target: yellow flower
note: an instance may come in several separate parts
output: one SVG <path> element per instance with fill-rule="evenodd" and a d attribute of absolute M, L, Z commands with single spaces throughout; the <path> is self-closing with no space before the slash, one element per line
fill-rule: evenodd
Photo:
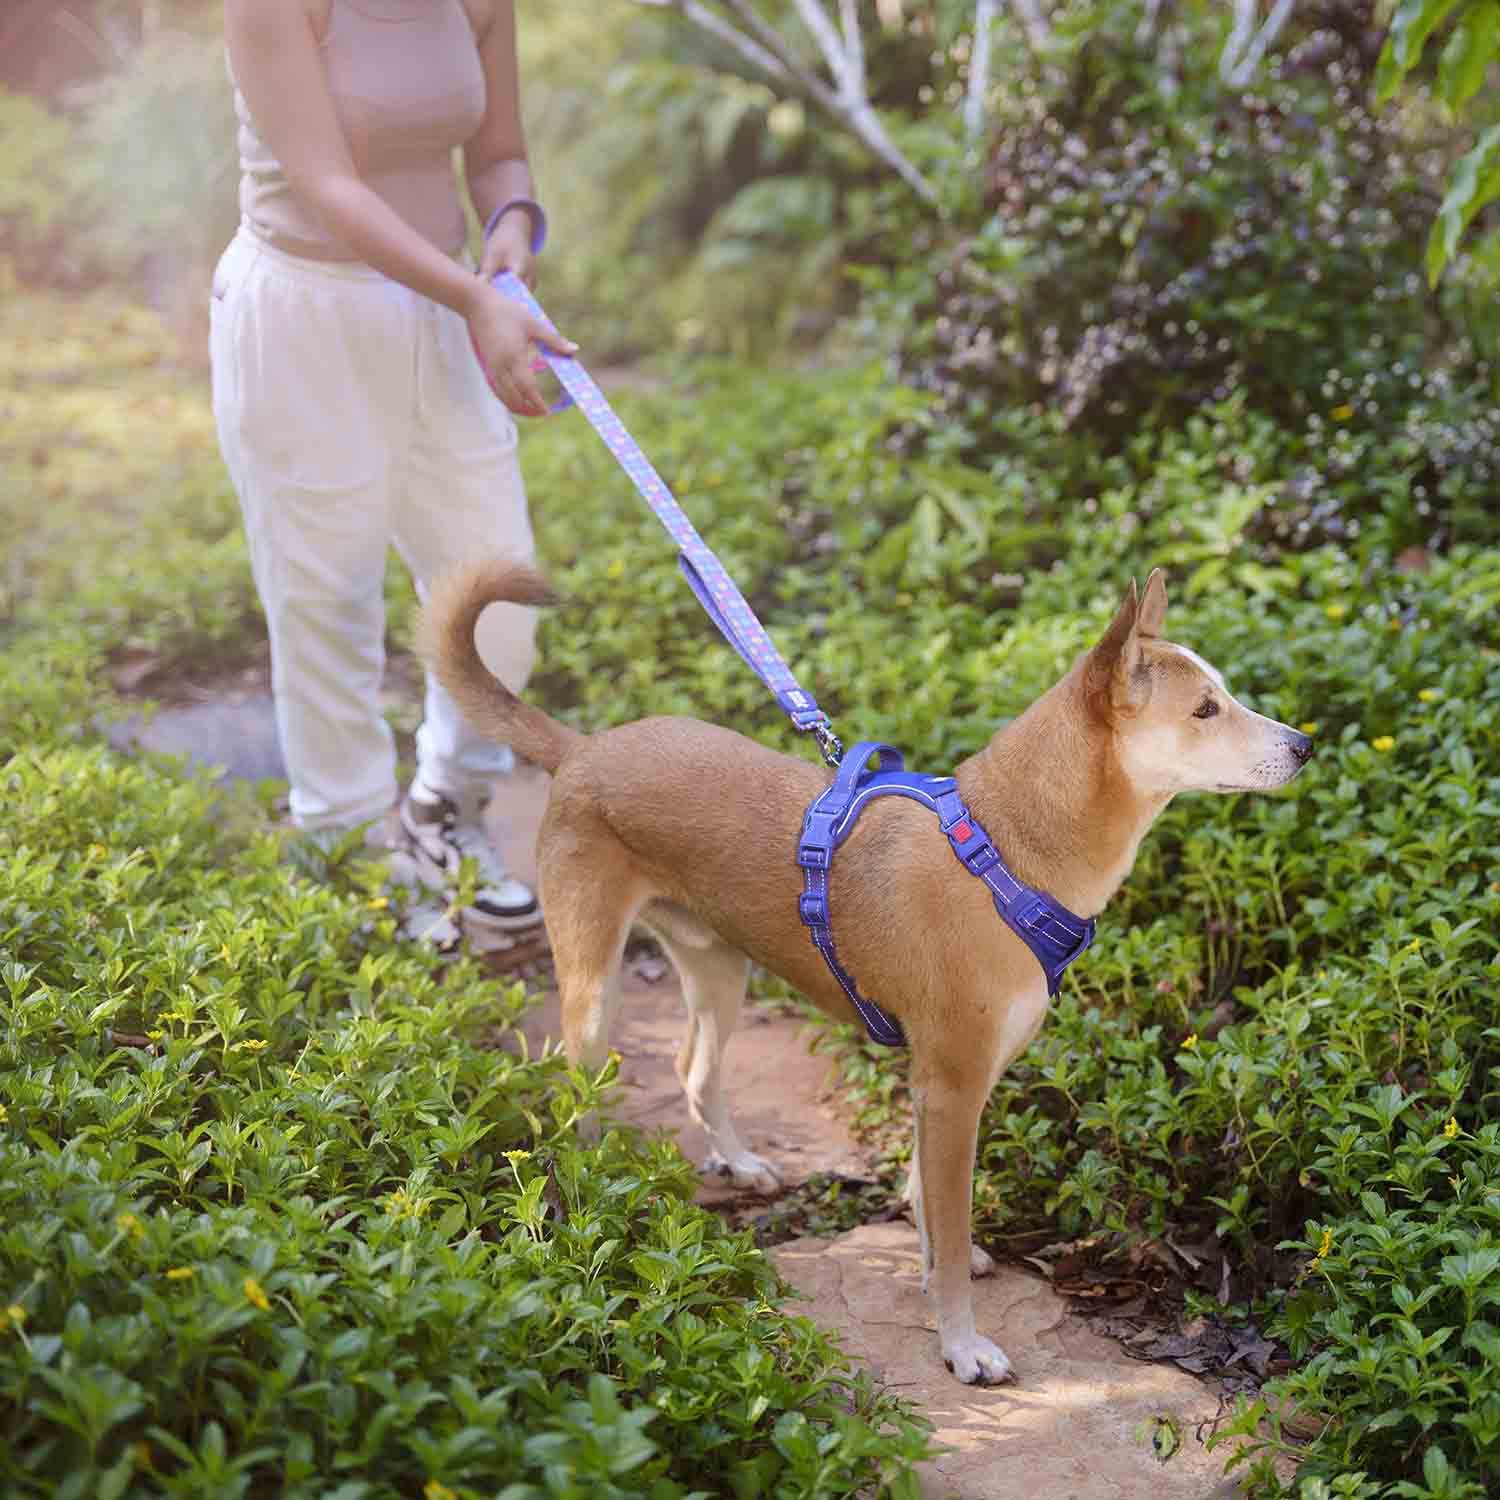
<path fill-rule="evenodd" d="M 381 895 L 370 898 L 367 903 L 367 908 L 374 910 L 383 910 L 389 906 L 389 897 Z"/>
<path fill-rule="evenodd" d="M 608 563 L 606 570 L 607 577 L 612 580 L 617 580 L 624 576 L 625 566 L 623 559 L 617 558 Z"/>
<path fill-rule="evenodd" d="M 269 1310 L 270 1304 L 265 1292 L 256 1279 L 248 1276 L 243 1282 L 243 1289 L 247 1300 L 260 1310 Z"/>
<path fill-rule="evenodd" d="M 1334 602 L 1325 606 L 1325 613 L 1328 618 L 1335 621 L 1342 619 L 1347 614 L 1347 606 L 1341 603 Z"/>
<path fill-rule="evenodd" d="M 1346 403 L 1333 408 L 1330 412 L 1330 417 L 1336 421 L 1348 421 L 1354 414 L 1354 409 L 1352 405 Z"/>
<path fill-rule="evenodd" d="M 162 1039 L 165 1031 L 161 1028 L 149 1029 L 146 1034 L 149 1040 L 156 1041 Z"/>
<path fill-rule="evenodd" d="M 90 845 L 87 851 L 88 857 L 95 859 L 101 859 L 105 858 L 107 854 L 107 850 L 105 846 L 99 843 L 95 843 Z"/>
<path fill-rule="evenodd" d="M 8 1110 L 4 1104 L 0 1102 L 0 1124 L 5 1124 L 8 1120 Z"/>
<path fill-rule="evenodd" d="M 1196 1050 L 1199 1040 L 1197 1034 L 1191 1034 L 1183 1040 L 1181 1045 L 1182 1049 L 1190 1051 Z"/>
<path fill-rule="evenodd" d="M 1421 950 L 1421 939 L 1415 938 L 1408 944 L 1407 944 L 1404 951 L 1419 953 Z"/>
<path fill-rule="evenodd" d="M 184 1266 L 169 1268 L 165 1273 L 168 1280 L 188 1280 L 196 1274 L 196 1268 Z"/>
<path fill-rule="evenodd" d="M 1451 1115 L 1443 1129 L 1444 1136 L 1448 1139 L 1456 1138 L 1460 1131 L 1456 1118 Z"/>
<path fill-rule="evenodd" d="M 1417 693 L 1418 700 L 1424 703 L 1430 703 L 1438 700 L 1441 696 L 1438 691 L 1431 689 L 1422 689 Z"/>
<path fill-rule="evenodd" d="M 135 1240 L 140 1240 L 144 1235 L 144 1229 L 138 1218 L 134 1214 L 126 1212 L 116 1216 L 115 1223 L 117 1230 Z"/>
<path fill-rule="evenodd" d="M 404 1187 L 395 1190 L 386 1197 L 385 1204 L 388 1212 L 398 1219 L 407 1218 L 420 1219 L 429 1206 L 427 1198 L 413 1196 Z"/>
<path fill-rule="evenodd" d="M 532 1153 L 525 1150 L 508 1150 L 503 1153 L 506 1159 L 512 1163 L 513 1165 L 518 1162 L 530 1159 Z"/>
<path fill-rule="evenodd" d="M 13 1326 L 19 1330 L 27 1320 L 27 1311 L 21 1304 L 13 1303 L 6 1307 L 4 1311 L 6 1323 Z"/>
<path fill-rule="evenodd" d="M 248 1039 L 236 1044 L 236 1050 L 245 1050 L 253 1052 L 258 1052 L 264 1049 L 268 1044 L 266 1040 L 252 1039 Z"/>
<path fill-rule="evenodd" d="M 1371 741 L 1372 748 L 1378 752 L 1384 753 L 1392 750 L 1395 746 L 1396 742 L 1395 738 L 1389 735 L 1380 735 Z"/>
<path fill-rule="evenodd" d="M 430 1479 L 424 1487 L 424 1500 L 459 1500 L 455 1492 L 435 1479 Z"/>
<path fill-rule="evenodd" d="M 1320 730 L 1320 724 L 1315 721 L 1304 721 L 1298 727 L 1301 732 L 1310 735 L 1315 735 Z"/>
<path fill-rule="evenodd" d="M 221 948 L 219 957 L 226 962 L 230 961 L 231 957 L 229 946 L 226 942 Z"/>
<path fill-rule="evenodd" d="M 1325 1228 L 1322 1233 L 1321 1241 L 1314 1258 L 1314 1264 L 1327 1257 L 1331 1251 L 1333 1244 L 1333 1233 L 1331 1228 Z"/>

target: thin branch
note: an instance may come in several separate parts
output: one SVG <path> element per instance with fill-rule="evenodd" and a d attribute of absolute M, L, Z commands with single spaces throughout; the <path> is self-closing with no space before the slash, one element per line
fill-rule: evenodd
<path fill-rule="evenodd" d="M 972 44 L 963 116 L 965 140 L 972 145 L 980 138 L 986 113 L 986 99 L 989 83 L 991 46 L 993 29 L 998 10 L 999 0 L 976 0 Z"/>
<path fill-rule="evenodd" d="M 823 87 L 820 80 L 801 62 L 785 36 L 760 15 L 752 0 L 721 0 L 764 48 L 779 59 L 788 73 Z"/>
<path fill-rule="evenodd" d="M 723 0 L 753 35 L 742 30 L 698 0 L 635 0 L 640 4 L 672 9 L 727 46 L 784 91 L 802 97 L 855 136 L 873 156 L 901 177 L 925 203 L 936 203 L 936 193 L 929 182 L 891 140 L 864 90 L 862 41 L 853 59 L 841 44 L 837 33 L 817 0 L 794 0 L 800 15 L 814 36 L 837 83 L 833 91 L 814 73 L 794 57 L 784 38 L 759 17 L 748 0 Z"/>
<path fill-rule="evenodd" d="M 737 53 L 755 69 L 784 83 L 796 82 L 800 84 L 806 80 L 795 76 L 782 59 L 695 0 L 634 0 L 638 4 L 676 11 Z"/>
<path fill-rule="evenodd" d="M 840 0 L 840 14 L 846 54 L 849 60 L 851 80 L 863 93 L 866 81 L 865 58 L 861 25 L 856 0 Z"/>
<path fill-rule="evenodd" d="M 1257 33 L 1254 29 L 1258 0 L 1236 0 L 1235 20 L 1221 57 L 1219 70 L 1221 78 L 1230 87 L 1243 89 L 1251 83 L 1266 52 L 1279 36 L 1294 9 L 1295 0 L 1277 0 L 1270 14 Z"/>
<path fill-rule="evenodd" d="M 805 27 L 817 43 L 836 81 L 840 95 L 849 98 L 853 81 L 850 75 L 850 62 L 836 30 L 819 0 L 794 0 L 795 8 Z"/>

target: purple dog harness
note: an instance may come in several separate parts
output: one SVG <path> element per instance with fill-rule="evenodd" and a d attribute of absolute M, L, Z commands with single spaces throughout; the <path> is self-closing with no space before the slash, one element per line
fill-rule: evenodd
<path fill-rule="evenodd" d="M 962 801 L 955 779 L 904 771 L 902 754 L 887 745 L 863 741 L 849 749 L 831 785 L 811 803 L 805 817 L 796 861 L 804 872 L 804 890 L 798 910 L 824 960 L 877 1043 L 894 1046 L 906 1042 L 900 1023 L 882 1009 L 859 995 L 855 981 L 837 957 L 832 938 L 828 900 L 828 876 L 833 851 L 848 837 L 861 811 L 876 796 L 894 794 L 914 799 L 934 812 L 956 858 L 990 888 L 997 912 L 1041 963 L 1050 996 L 1056 996 L 1064 969 L 1087 949 L 1095 935 L 1095 920 L 1079 918 L 1049 895 L 1022 882 L 1009 870 L 990 838 Z M 872 754 L 879 757 L 877 771 L 867 769 Z"/>
<path fill-rule="evenodd" d="M 679 564 L 700 603 L 728 642 L 768 687 L 799 732 L 812 733 L 836 777 L 806 810 L 796 858 L 805 875 L 798 911 L 824 961 L 877 1043 L 899 1047 L 907 1041 L 898 1020 L 859 994 L 853 976 L 844 968 L 834 949 L 828 900 L 828 876 L 834 851 L 848 837 L 861 811 L 878 795 L 899 795 L 918 801 L 935 813 L 957 859 L 990 889 L 997 912 L 1033 953 L 1045 973 L 1049 997 L 1057 994 L 1063 972 L 1093 941 L 1096 922 L 1076 916 L 1052 897 L 1024 883 L 1010 871 L 989 836 L 963 803 L 954 779 L 904 771 L 902 754 L 887 745 L 861 741 L 845 755 L 825 713 L 799 684 L 749 606 L 579 361 L 544 348 L 541 352 L 567 394 L 553 408 L 554 412 L 576 403 L 678 545 Z M 509 271 L 495 278 L 494 286 L 550 326 L 550 320 L 525 284 Z M 871 756 L 879 756 L 878 770 L 867 768 Z"/>

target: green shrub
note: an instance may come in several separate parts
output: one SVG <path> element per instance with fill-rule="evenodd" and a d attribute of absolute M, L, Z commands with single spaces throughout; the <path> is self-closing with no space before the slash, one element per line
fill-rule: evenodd
<path fill-rule="evenodd" d="M 961 235 L 934 260 L 920 253 L 863 272 L 871 333 L 894 346 L 901 378 L 935 396 L 944 449 L 1002 463 L 1013 450 L 1012 408 L 1045 408 L 1106 455 L 1232 398 L 1273 419 L 1290 437 L 1278 480 L 1282 507 L 1264 537 L 1277 550 L 1358 539 L 1362 527 L 1379 526 L 1403 545 L 1494 536 L 1490 494 L 1500 461 L 1494 372 L 1467 335 L 1489 336 L 1489 297 L 1430 293 L 1422 272 L 1422 246 L 1438 195 L 1443 143 L 1415 116 L 1373 113 L 1366 90 L 1372 54 L 1358 27 L 1295 34 L 1278 69 L 1250 95 L 1217 84 L 1214 65 L 1222 27 L 1210 8 L 1188 8 L 1173 30 L 1186 57 L 1180 70 L 1164 68 L 1157 37 L 1142 44 L 1138 6 L 1103 7 L 1066 53 L 1007 95 L 980 207 L 960 211 Z M 1363 481 L 1373 466 L 1391 490 L 1375 493 Z M 907 437 L 925 450 L 928 428 Z"/>
<path fill-rule="evenodd" d="M 807 1321 L 778 1310 L 779 1282 L 749 1238 L 690 1205 L 693 1172 L 667 1144 L 645 1148 L 612 1130 L 598 1147 L 578 1144 L 576 1118 L 599 1102 L 601 1082 L 566 1074 L 556 1054 L 532 1060 L 494 1046 L 526 996 L 398 943 L 376 869 L 359 865 L 332 887 L 292 875 L 277 838 L 230 819 L 210 786 L 154 761 L 127 761 L 76 735 L 92 709 L 86 685 L 97 665 L 79 645 L 23 634 L 0 657 L 7 702 L 52 683 L 0 743 L 0 781 L 8 810 L 0 849 L 0 1488 L 17 1497 L 305 1495 L 553 1496 L 915 1494 L 909 1464 L 926 1451 L 918 1427 L 869 1387 Z"/>

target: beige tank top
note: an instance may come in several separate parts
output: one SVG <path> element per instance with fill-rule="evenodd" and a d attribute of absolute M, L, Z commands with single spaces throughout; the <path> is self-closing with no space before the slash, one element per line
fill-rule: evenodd
<path fill-rule="evenodd" d="M 466 229 L 451 153 L 478 131 L 486 112 L 486 84 L 475 35 L 461 0 L 332 0 L 329 23 L 320 48 L 330 92 L 360 176 L 410 225 L 444 252 L 453 253 L 464 244 Z M 259 133 L 231 69 L 241 169 L 240 208 L 251 226 L 275 242 L 321 259 L 350 260 L 358 258 L 325 228 L 313 210 L 296 199 L 278 162 Z"/>

